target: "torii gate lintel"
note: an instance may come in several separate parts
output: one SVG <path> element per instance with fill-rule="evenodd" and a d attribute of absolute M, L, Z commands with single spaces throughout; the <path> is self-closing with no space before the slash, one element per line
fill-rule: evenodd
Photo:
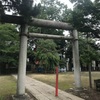
<path fill-rule="evenodd" d="M 1 16 L 0 17 L 0 22 L 9 23 L 17 24 L 21 25 L 25 24 L 33 26 L 42 27 L 53 28 L 58 29 L 69 30 L 73 30 L 73 26 L 71 24 L 63 22 L 55 21 L 53 21 L 47 20 L 34 18 L 30 19 L 26 24 L 24 17 L 20 16 L 5 15 L 3 15 Z"/>

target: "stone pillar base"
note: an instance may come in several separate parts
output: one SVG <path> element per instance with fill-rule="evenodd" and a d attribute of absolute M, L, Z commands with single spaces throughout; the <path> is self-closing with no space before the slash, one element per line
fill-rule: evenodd
<path fill-rule="evenodd" d="M 79 92 L 85 90 L 81 87 L 79 88 L 74 88 L 75 93 L 76 92 Z"/>
<path fill-rule="evenodd" d="M 12 95 L 12 100 L 30 100 L 30 96 L 26 94 L 24 95 L 17 95 L 19 96 L 15 95 Z"/>

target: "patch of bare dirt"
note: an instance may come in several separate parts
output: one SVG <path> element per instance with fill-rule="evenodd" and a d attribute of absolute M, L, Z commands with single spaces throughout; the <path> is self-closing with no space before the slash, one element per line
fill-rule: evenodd
<path fill-rule="evenodd" d="M 93 89 L 85 88 L 80 91 L 75 91 L 75 90 L 71 88 L 71 89 L 66 90 L 66 92 L 70 93 L 77 96 L 82 98 L 86 100 L 100 100 L 100 91 L 97 91 Z"/>

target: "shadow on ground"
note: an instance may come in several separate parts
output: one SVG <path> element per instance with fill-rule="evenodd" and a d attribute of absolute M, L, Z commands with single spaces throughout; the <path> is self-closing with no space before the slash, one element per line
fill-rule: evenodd
<path fill-rule="evenodd" d="M 89 89 L 88 87 L 88 89 L 84 88 L 83 91 L 76 91 L 73 89 L 69 89 L 65 91 L 67 92 L 82 98 L 86 100 L 100 100 L 100 91 L 97 91 L 93 89 Z"/>

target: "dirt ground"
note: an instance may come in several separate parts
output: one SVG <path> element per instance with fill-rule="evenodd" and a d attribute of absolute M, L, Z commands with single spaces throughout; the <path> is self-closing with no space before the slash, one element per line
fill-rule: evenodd
<path fill-rule="evenodd" d="M 89 89 L 85 88 L 81 90 L 83 91 L 75 91 L 75 90 L 71 88 L 71 89 L 66 90 L 66 92 L 73 94 L 86 100 L 100 100 L 100 91 L 97 91 L 93 89 L 91 89 L 87 88 Z"/>

